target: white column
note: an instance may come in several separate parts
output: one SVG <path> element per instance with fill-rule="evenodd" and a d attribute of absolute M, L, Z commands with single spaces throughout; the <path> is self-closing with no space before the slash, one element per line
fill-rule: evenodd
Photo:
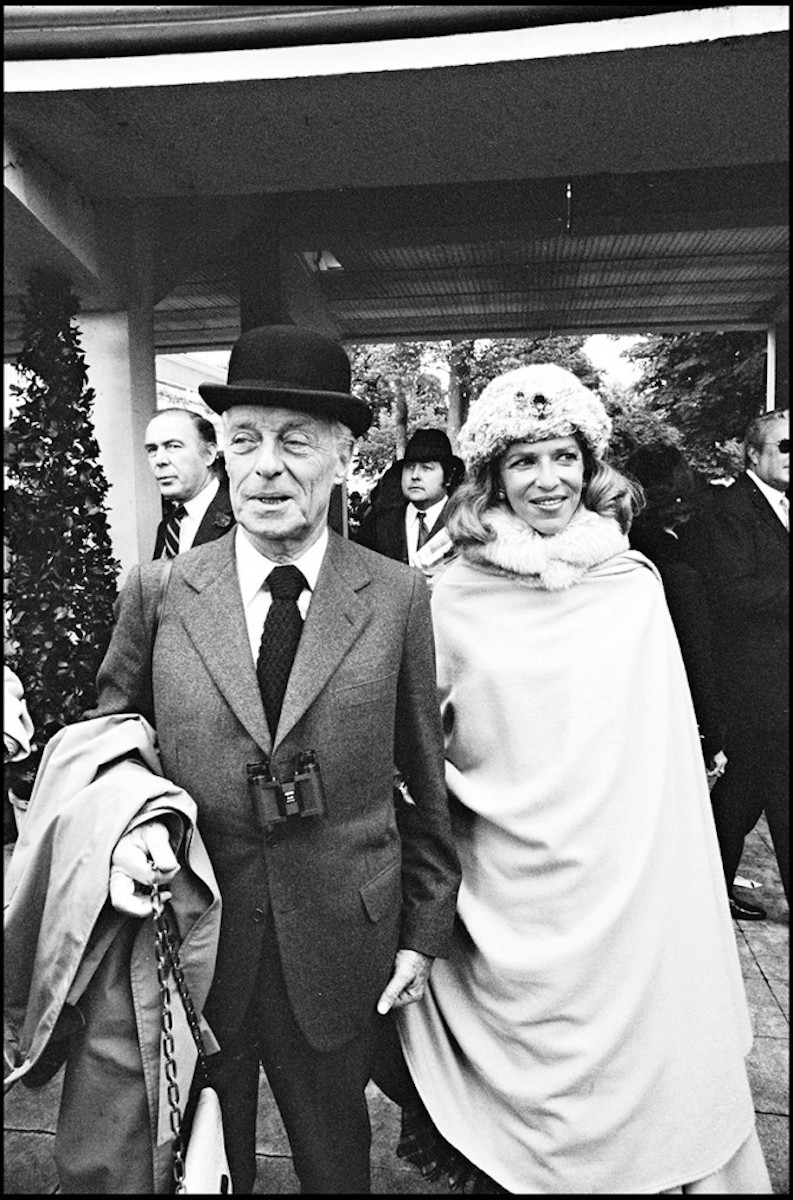
<path fill-rule="evenodd" d="M 767 409 L 780 408 L 789 408 L 789 340 L 790 336 L 789 321 L 786 315 L 776 319 L 769 332 L 768 347 L 768 375 L 769 381 L 767 399 Z"/>
<path fill-rule="evenodd" d="M 776 336 L 776 329 L 772 326 L 767 331 L 767 352 L 766 397 L 765 405 L 766 411 L 771 411 L 775 408 L 777 355 Z"/>
<path fill-rule="evenodd" d="M 102 465 L 109 485 L 107 501 L 114 556 L 121 562 L 120 584 L 133 564 L 151 560 L 157 526 L 161 515 L 161 501 L 145 455 L 144 438 L 146 425 L 156 410 L 156 384 L 152 309 L 143 305 L 140 309 L 99 314 L 82 313 L 78 318 L 88 373 L 88 385 L 95 390 L 93 417 Z"/>

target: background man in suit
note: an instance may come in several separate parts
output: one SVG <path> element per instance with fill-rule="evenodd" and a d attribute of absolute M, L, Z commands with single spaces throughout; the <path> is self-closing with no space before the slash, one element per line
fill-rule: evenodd
<path fill-rule="evenodd" d="M 210 1059 L 211 1079 L 220 1094 L 234 1191 L 251 1192 L 255 1173 L 255 1125 L 259 1063 L 263 1064 L 284 1122 L 303 1193 L 369 1193 L 369 1121 L 364 1089 L 371 1075 L 380 1014 L 421 998 L 433 957 L 447 952 L 460 877 L 447 804 L 428 590 L 422 575 L 342 539 L 327 527 L 331 491 L 345 477 L 355 442 L 372 421 L 367 404 L 349 394 L 350 365 L 342 346 L 324 336 L 291 326 L 270 326 L 245 332 L 232 350 L 227 385 L 202 384 L 201 395 L 224 417 L 231 496 L 238 525 L 235 534 L 175 559 L 152 655 L 151 635 L 161 564 L 134 568 L 120 596 L 117 626 L 98 678 L 99 713 L 140 712 L 156 726 L 164 774 L 191 794 L 220 889 L 223 908 L 216 972 L 204 1012 L 222 1050 Z M 151 913 L 148 886 L 170 881 L 178 869 L 178 831 L 154 820 L 124 834 L 114 852 L 109 896 L 117 909 L 136 917 Z M 291 781 L 299 753 L 314 751 L 324 784 L 328 815 L 291 815 L 267 828 L 265 818 L 266 783 L 248 786 L 249 764 Z M 298 645 L 280 710 L 271 693 L 295 607 L 275 585 L 277 566 L 296 577 Z M 394 805 L 394 766 L 406 777 L 414 803 Z M 270 649 L 270 617 L 284 621 Z M 286 604 L 292 617 L 275 616 Z"/>
<path fill-rule="evenodd" d="M 723 691 L 727 709 L 726 770 L 712 790 L 711 797 L 733 918 L 754 921 L 767 916 L 762 907 L 734 897 L 733 888 L 745 838 L 765 810 L 785 892 L 788 896 L 789 862 L 789 539 L 787 492 L 789 484 L 789 410 L 778 410 L 758 416 L 749 425 L 744 439 L 745 469 L 733 485 L 725 489 L 683 529 L 683 544 L 690 561 L 705 573 L 711 603 Z"/>
<path fill-rule="evenodd" d="M 234 522 L 227 480 L 219 475 L 217 438 L 212 422 L 191 410 L 173 408 L 160 411 L 148 424 L 144 439 L 148 460 L 167 510 L 158 528 L 153 558 L 169 557 L 214 539 L 227 532 Z"/>
<path fill-rule="evenodd" d="M 392 503 L 388 503 L 388 495 L 373 503 L 372 510 L 362 522 L 356 541 L 389 557 L 413 565 L 421 565 L 418 553 L 444 530 L 449 497 L 463 478 L 465 468 L 461 459 L 453 454 L 449 439 L 441 429 L 420 428 L 411 436 L 400 464 L 394 464 L 394 474 L 400 471 L 400 488 Z"/>

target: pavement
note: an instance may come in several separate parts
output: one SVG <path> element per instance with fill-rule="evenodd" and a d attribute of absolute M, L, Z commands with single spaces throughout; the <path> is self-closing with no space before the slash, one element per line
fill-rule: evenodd
<path fill-rule="evenodd" d="M 789 1194 L 789 914 L 767 826 L 763 817 L 746 841 L 738 876 L 760 883 L 759 889 L 736 889 L 736 895 L 767 908 L 767 920 L 733 923 L 755 1035 L 748 1065 L 758 1130 L 775 1194 Z M 57 1176 L 52 1156 L 62 1073 L 46 1086 L 32 1092 L 19 1084 L 4 1099 L 4 1194 L 51 1194 L 57 1191 Z M 417 1170 L 397 1159 L 395 1152 L 399 1131 L 399 1109 L 372 1084 L 368 1093 L 373 1132 L 372 1164 L 373 1194 L 450 1194 L 445 1182 L 428 1183 Z M 285 1134 L 266 1081 L 261 1079 L 257 1144 L 257 1194 L 296 1194 L 300 1191 Z"/>

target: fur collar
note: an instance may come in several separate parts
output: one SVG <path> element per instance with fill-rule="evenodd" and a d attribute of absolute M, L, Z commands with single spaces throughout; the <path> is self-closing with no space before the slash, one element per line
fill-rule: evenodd
<path fill-rule="evenodd" d="M 530 586 L 549 591 L 564 590 L 579 582 L 589 569 L 629 548 L 628 539 L 615 520 L 601 516 L 582 507 L 565 528 L 556 535 L 545 537 L 533 530 L 510 511 L 501 507 L 489 510 L 486 520 L 497 536 L 489 543 L 466 546 L 462 552 L 468 561 L 506 575 L 518 575 Z"/>

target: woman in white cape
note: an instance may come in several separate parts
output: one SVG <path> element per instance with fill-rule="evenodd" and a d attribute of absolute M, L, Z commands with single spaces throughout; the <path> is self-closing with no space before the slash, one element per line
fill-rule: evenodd
<path fill-rule="evenodd" d="M 460 555 L 437 581 L 432 599 L 449 788 L 463 870 L 454 951 L 435 962 L 425 1000 L 397 1013 L 403 1049 L 420 1102 L 406 1108 L 400 1152 L 430 1173 L 439 1164 L 475 1190 L 530 1194 L 770 1193 L 745 1066 L 751 1030 L 690 692 L 658 573 L 650 561 L 628 547 L 627 530 L 641 499 L 630 483 L 603 461 L 612 425 L 598 397 L 561 367 L 539 363 L 508 372 L 485 387 L 458 439 L 469 473 L 448 526 Z"/>

